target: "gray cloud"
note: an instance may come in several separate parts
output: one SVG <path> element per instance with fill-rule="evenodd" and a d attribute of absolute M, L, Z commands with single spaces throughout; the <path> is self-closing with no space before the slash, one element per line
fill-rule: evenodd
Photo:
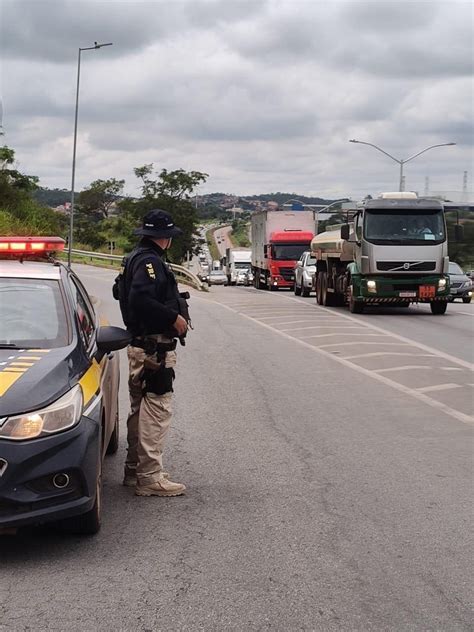
<path fill-rule="evenodd" d="M 48 186 L 68 186 L 70 175 L 77 47 L 101 38 L 114 40 L 114 47 L 84 54 L 81 79 L 77 181 L 81 187 L 98 177 L 125 177 L 131 192 L 135 191 L 132 167 L 149 162 L 172 169 L 181 167 L 206 171 L 212 176 L 204 189 L 246 193 L 282 189 L 332 196 L 371 193 L 395 186 L 397 165 L 368 147 L 349 145 L 348 139 L 354 137 L 380 145 L 396 156 L 405 157 L 435 142 L 456 141 L 458 147 L 435 150 L 409 165 L 407 185 L 422 191 L 425 175 L 430 175 L 437 190 L 459 188 L 463 169 L 472 169 L 472 87 L 469 72 L 473 46 L 469 25 L 470 9 L 466 3 L 422 2 L 315 2 L 215 0 L 164 2 L 84 1 L 68 2 L 4 0 L 1 5 L 5 141 L 15 148 L 24 171 L 38 174 Z"/>

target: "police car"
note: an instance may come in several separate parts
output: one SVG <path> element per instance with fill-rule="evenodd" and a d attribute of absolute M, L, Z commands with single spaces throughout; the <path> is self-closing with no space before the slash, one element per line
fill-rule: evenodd
<path fill-rule="evenodd" d="M 119 357 L 112 352 L 128 345 L 129 335 L 124 329 L 102 325 L 90 298 L 74 271 L 53 258 L 52 252 L 64 249 L 64 240 L 56 237 L 0 237 L 0 531 L 27 525 L 56 521 L 69 530 L 90 535 L 99 531 L 101 518 L 101 474 L 104 455 L 116 452 L 118 444 Z"/>

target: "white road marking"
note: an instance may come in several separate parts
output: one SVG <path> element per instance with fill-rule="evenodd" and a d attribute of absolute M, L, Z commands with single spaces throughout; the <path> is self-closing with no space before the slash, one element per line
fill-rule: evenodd
<path fill-rule="evenodd" d="M 331 336 L 354 336 L 354 333 L 345 333 L 333 332 L 335 333 L 330 333 L 314 335 L 306 336 L 305 335 L 305 339 L 319 338 Z M 384 335 L 380 334 L 364 333 L 363 336 L 368 337 L 381 337 Z M 359 341 L 357 344 L 361 345 L 366 343 L 364 341 Z"/>
<path fill-rule="evenodd" d="M 287 329 L 283 329 L 280 331 L 289 332 L 296 332 L 323 328 L 330 329 L 334 328 L 343 329 L 354 329 L 359 330 L 365 328 L 358 326 L 343 325 L 331 324 L 329 325 L 315 325 L 307 327 L 293 328 Z"/>
<path fill-rule="evenodd" d="M 440 384 L 428 386 L 416 389 L 418 392 L 427 393 L 425 392 L 441 391 L 459 388 L 461 388 L 464 386 L 461 384 L 450 383 L 446 383 L 444 384 Z"/>
<path fill-rule="evenodd" d="M 413 356 L 413 353 L 405 352 L 393 352 L 385 351 L 383 352 L 375 352 L 360 354 L 349 356 L 345 356 L 345 360 L 360 359 L 381 356 Z M 437 357 L 433 354 L 417 354 L 417 357 Z"/>
<path fill-rule="evenodd" d="M 471 317 L 474 316 L 474 313 L 465 312 L 461 311 L 456 311 L 455 313 L 471 316 Z"/>
<path fill-rule="evenodd" d="M 319 345 L 319 348 L 331 347 L 336 346 L 361 346 L 361 344 L 366 345 L 373 345 L 398 346 L 396 347 L 405 346 L 413 346 L 408 343 L 390 342 L 383 342 L 365 341 L 362 343 L 359 341 L 355 342 L 349 342 L 331 343 L 323 345 Z"/>
<path fill-rule="evenodd" d="M 307 319 L 305 320 L 286 321 L 284 322 L 272 323 L 275 325 L 282 326 L 282 325 L 303 324 L 307 324 L 314 322 L 314 319 Z M 332 322 L 332 319 L 322 319 L 328 322 Z M 318 322 L 320 322 L 319 319 Z"/>
<path fill-rule="evenodd" d="M 425 365 L 405 365 L 401 366 L 388 368 L 377 369 L 373 372 L 380 373 L 395 372 L 399 371 L 414 370 L 414 369 L 418 370 L 422 369 L 423 370 L 430 370 L 438 367 L 432 367 Z"/>
<path fill-rule="evenodd" d="M 441 367 L 441 370 L 448 371 L 461 371 L 462 369 L 458 367 Z"/>
<path fill-rule="evenodd" d="M 474 364 L 423 344 L 405 337 L 389 331 L 370 323 L 365 320 L 363 321 L 347 314 L 334 312 L 332 309 L 314 305 L 310 305 L 300 300 L 282 295 L 281 297 L 283 300 L 294 301 L 316 311 L 325 312 L 353 322 L 357 324 L 363 323 L 367 328 L 380 332 L 391 338 L 396 339 L 427 352 L 431 353 L 449 360 L 454 363 L 464 367 L 470 370 L 474 370 Z"/>
<path fill-rule="evenodd" d="M 200 297 L 196 297 L 200 300 L 216 304 L 233 313 L 290 341 L 305 347 L 313 352 L 330 359 L 365 376 L 380 382 L 400 392 L 410 396 L 436 409 L 457 420 L 467 424 L 474 425 L 474 417 L 461 412 L 437 400 L 432 399 L 427 395 L 393 380 L 373 371 L 364 368 L 341 357 L 336 356 L 330 352 L 325 350 L 320 347 L 312 345 L 304 340 L 296 338 L 271 326 L 247 315 L 239 312 L 224 304 Z M 404 339 L 411 345 L 417 346 L 417 343 Z"/>

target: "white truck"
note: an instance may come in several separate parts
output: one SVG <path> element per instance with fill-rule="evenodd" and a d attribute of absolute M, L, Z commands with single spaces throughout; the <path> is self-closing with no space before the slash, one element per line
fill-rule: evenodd
<path fill-rule="evenodd" d="M 253 213 L 251 218 L 252 264 L 252 270 L 254 278 L 254 285 L 257 289 L 266 288 L 273 290 L 284 287 L 293 288 L 295 276 L 295 266 L 304 251 L 309 250 L 311 241 L 317 231 L 317 216 L 315 210 L 264 210 Z"/>
<path fill-rule="evenodd" d="M 233 248 L 227 248 L 223 262 L 224 270 L 227 276 L 228 285 L 234 285 L 242 283 L 247 284 L 249 280 L 249 275 L 251 275 L 251 249 Z M 242 282 L 241 279 L 245 279 Z"/>

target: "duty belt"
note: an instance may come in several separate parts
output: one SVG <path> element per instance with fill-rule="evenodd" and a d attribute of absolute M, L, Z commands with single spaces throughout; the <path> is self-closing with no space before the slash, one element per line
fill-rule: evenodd
<path fill-rule="evenodd" d="M 177 341 L 173 340 L 168 343 L 158 341 L 153 338 L 147 337 L 134 337 L 129 345 L 136 347 L 141 348 L 149 355 L 156 353 L 160 354 L 175 350 L 177 345 Z"/>

